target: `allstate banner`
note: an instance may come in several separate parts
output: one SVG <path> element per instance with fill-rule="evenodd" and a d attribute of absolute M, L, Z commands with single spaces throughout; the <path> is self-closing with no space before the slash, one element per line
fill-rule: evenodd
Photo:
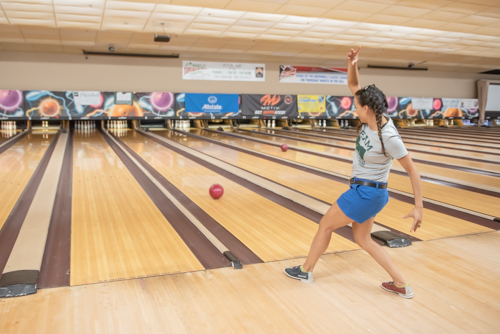
<path fill-rule="evenodd" d="M 315 67 L 290 65 L 280 65 L 280 75 L 279 79 L 280 83 L 294 83 L 317 84 L 328 84 L 347 85 L 347 69 L 343 68 Z"/>
<path fill-rule="evenodd" d="M 239 114 L 239 94 L 201 94 L 185 93 L 185 108 L 183 117 L 186 116 L 190 118 L 226 118 L 233 117 Z"/>
<path fill-rule="evenodd" d="M 297 95 L 299 118 L 327 118 L 326 111 L 326 106 L 325 95 Z"/>
<path fill-rule="evenodd" d="M 297 99 L 295 95 L 273 95 L 269 94 L 265 95 L 243 94 L 242 97 L 242 119 L 286 119 L 297 118 L 298 115 L 297 110 Z"/>

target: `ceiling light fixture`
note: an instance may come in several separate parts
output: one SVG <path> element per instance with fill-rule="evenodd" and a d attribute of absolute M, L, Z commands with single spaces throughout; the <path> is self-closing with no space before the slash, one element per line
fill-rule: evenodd
<path fill-rule="evenodd" d="M 97 52 L 82 50 L 87 59 L 87 57 L 92 55 L 101 56 L 113 56 L 130 57 L 134 57 L 155 58 L 179 58 L 179 54 L 168 54 L 164 55 L 160 54 L 146 54 L 124 53 L 119 53 Z"/>
<path fill-rule="evenodd" d="M 368 64 L 366 68 L 384 69 L 406 70 L 421 71 L 426 71 L 429 69 L 427 68 L 420 68 L 414 67 L 414 64 L 410 62 L 409 66 L 407 67 L 390 66 L 376 65 L 372 65 Z M 413 65 L 410 66 L 410 64 L 411 64 Z"/>
<path fill-rule="evenodd" d="M 166 43 L 170 42 L 171 36 L 172 35 L 166 35 L 165 31 L 164 22 L 161 22 L 161 24 L 163 28 L 163 35 L 159 35 L 155 33 L 154 37 L 154 41 L 157 42 L 162 42 Z"/>

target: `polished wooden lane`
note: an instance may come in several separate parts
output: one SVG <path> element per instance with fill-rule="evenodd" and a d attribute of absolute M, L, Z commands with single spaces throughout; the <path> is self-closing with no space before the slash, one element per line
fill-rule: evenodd
<path fill-rule="evenodd" d="M 294 212 L 283 207 L 260 195 L 169 149 L 137 133 L 130 133 L 126 136 L 120 137 L 123 142 L 138 154 L 169 181 L 262 259 L 266 261 L 270 261 L 307 255 L 311 241 L 317 230 L 317 224 Z M 356 244 L 334 233 L 328 252 L 346 251 L 359 248 Z M 221 184 L 224 188 L 224 194 L 219 200 L 213 200 L 209 195 L 208 190 L 212 184 Z"/>
<path fill-rule="evenodd" d="M 300 265 L 304 259 L 297 259 L 246 266 L 244 270 L 236 271 L 230 268 L 85 286 L 45 289 L 30 297 L 5 299 L 0 304 L 0 327 L 3 333 L 161 333 L 353 333 L 497 333 L 500 326 L 500 283 L 500 257 L 491 255 L 500 253 L 500 232 L 416 243 L 410 247 L 387 250 L 412 287 L 416 296 L 410 301 L 382 290 L 378 285 L 389 278 L 382 268 L 364 251 L 354 251 L 322 256 L 316 268 L 314 285 L 287 278 L 282 271 L 285 266 Z"/>
<path fill-rule="evenodd" d="M 0 130 L 0 145 L 4 142 L 8 140 L 20 132 L 19 130 Z"/>
<path fill-rule="evenodd" d="M 500 178 L 475 172 L 456 170 L 450 168 L 438 166 L 433 166 L 425 163 L 415 162 L 418 169 L 425 176 L 468 186 L 483 188 L 489 190 L 500 193 Z M 264 135 L 257 132 L 239 131 L 235 131 L 238 135 L 248 137 L 255 138 L 269 142 L 289 145 L 301 148 L 305 146 L 307 150 L 313 151 L 321 153 L 334 154 L 342 158 L 346 158 L 346 150 L 339 148 L 326 146 L 319 144 L 327 141 L 332 142 L 331 139 L 318 138 L 318 144 L 311 143 L 300 140 L 296 140 L 294 134 L 287 135 L 287 138 Z M 403 168 L 397 160 L 395 160 L 392 169 L 397 171 L 404 172 Z M 481 163 L 476 163 L 476 166 L 481 165 L 481 167 L 493 167 L 500 171 L 500 165 L 496 165 Z M 352 160 L 354 154 L 354 150 L 347 150 L 348 158 Z M 345 142 L 345 146 L 354 149 L 355 143 Z M 409 152 L 414 159 L 420 155 L 414 152 Z M 338 142 L 336 145 L 340 145 Z"/>
<path fill-rule="evenodd" d="M 463 167 L 468 167 L 488 171 L 500 172 L 500 165 L 491 162 L 498 162 L 499 156 L 488 154 L 456 151 L 455 156 L 441 155 L 440 148 L 422 146 L 420 150 L 438 154 L 429 154 L 415 151 L 411 151 L 412 158 L 424 161 L 435 162 Z M 289 137 L 292 140 L 306 140 L 333 145 L 339 145 L 348 148 L 355 149 L 355 137 L 348 140 L 340 140 L 333 138 L 328 138 L 328 135 L 318 134 L 311 136 L 301 133 L 299 134 L 295 131 L 286 132 L 280 131 L 277 135 Z M 238 133 L 261 139 L 265 139 L 269 140 L 272 136 L 262 134 L 259 132 L 269 133 L 273 133 L 273 130 L 264 130 L 251 132 L 245 131 L 238 131 Z M 335 153 L 335 150 L 328 150 L 326 146 L 320 145 L 323 151 Z M 471 161 L 463 158 L 478 158 L 483 161 Z M 283 138 L 279 141 L 290 140 L 287 138 Z M 408 149 L 410 146 L 405 143 Z M 330 148 L 335 149 L 335 147 Z"/>
<path fill-rule="evenodd" d="M 352 163 L 343 162 L 312 154 L 298 151 L 290 150 L 286 152 L 282 152 L 279 147 L 274 146 L 263 143 L 247 140 L 209 131 L 193 129 L 192 132 L 230 144 L 289 160 L 309 166 L 336 173 L 349 177 L 352 169 Z M 500 217 L 500 207 L 498 204 L 498 198 L 473 192 L 424 181 L 422 183 L 424 197 L 430 199 L 447 204 L 473 211 L 496 217 Z M 389 188 L 409 193 L 412 193 L 411 185 L 407 176 L 399 175 L 391 173 L 389 180 Z M 343 150 L 346 157 L 353 153 L 347 150 Z M 308 145 L 304 143 L 300 146 L 307 149 Z"/>
<path fill-rule="evenodd" d="M 348 185 L 297 169 L 290 167 L 262 158 L 221 146 L 216 146 L 201 139 L 175 135 L 171 132 L 154 132 L 169 139 L 230 164 L 266 178 L 331 204 L 344 192 L 348 189 Z M 488 228 L 431 210 L 424 209 L 425 227 L 412 234 L 422 240 L 430 240 L 459 235 L 492 231 Z M 401 216 L 410 212 L 413 206 L 399 200 L 391 198 L 388 204 L 380 214 L 376 216 L 376 221 L 397 230 L 409 234 L 410 221 L 402 219 Z"/>
<path fill-rule="evenodd" d="M 161 213 L 104 139 L 100 133 L 83 134 L 75 133 L 74 138 L 71 257 L 71 285 L 75 285 L 130 278 L 179 272 L 203 270 L 204 268 Z"/>
<path fill-rule="evenodd" d="M 432 138 L 432 139 L 436 138 L 455 139 L 462 140 L 466 140 L 479 143 L 495 143 L 497 140 L 497 138 L 493 136 L 484 134 L 476 133 L 452 132 L 450 132 L 445 129 L 406 128 L 403 128 L 401 132 L 405 134 L 409 134 Z"/>
<path fill-rule="evenodd" d="M 497 148 L 495 139 L 469 138 L 471 137 L 464 138 L 453 136 L 455 137 L 447 137 L 439 134 L 439 130 L 434 128 L 432 132 L 422 133 L 410 131 L 405 131 L 406 128 L 400 128 L 398 131 L 403 139 L 413 139 L 420 140 L 424 138 L 429 141 L 439 144 L 444 143 L 453 143 L 461 145 L 475 145 L 490 148 Z M 328 127 L 324 131 L 331 135 L 335 134 L 335 136 L 344 137 L 356 137 L 357 133 L 356 129 L 343 129 Z M 297 128 L 293 128 L 294 132 L 296 130 L 300 132 L 311 132 L 311 129 Z"/>
<path fill-rule="evenodd" d="M 481 153 L 490 154 L 500 154 L 500 149 L 497 145 L 491 144 L 483 145 L 475 143 L 473 140 L 464 141 L 458 140 L 452 140 L 445 142 L 430 140 L 425 136 L 405 136 L 400 133 L 403 140 L 408 147 L 421 150 L 435 147 L 439 149 L 450 149 L 454 151 L 468 152 L 462 150 L 469 150 Z M 356 132 L 350 132 L 350 135 L 345 135 L 345 133 L 331 131 L 331 129 L 322 128 L 315 130 L 297 129 L 293 128 L 292 131 L 276 131 L 276 133 L 284 135 L 287 133 L 294 133 L 299 136 L 296 138 L 308 139 L 315 138 L 319 135 L 323 136 L 327 139 L 335 138 L 338 141 L 352 142 L 356 140 L 357 134 Z M 274 129 L 261 129 L 262 133 L 266 131 L 271 133 L 275 131 Z"/>
<path fill-rule="evenodd" d="M 54 135 L 49 135 L 46 139 L 41 135 L 28 134 L 0 155 L 0 204 L 0 230 L 26 186 L 54 137 Z"/>

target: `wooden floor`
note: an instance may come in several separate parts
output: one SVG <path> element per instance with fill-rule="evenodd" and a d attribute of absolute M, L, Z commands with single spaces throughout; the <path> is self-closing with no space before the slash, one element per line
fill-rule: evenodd
<path fill-rule="evenodd" d="M 195 138 L 187 139 L 183 136 L 175 136 L 169 131 L 155 132 L 179 143 L 243 169 L 261 176 L 331 204 L 348 188 L 347 183 L 341 183 L 297 169 L 286 166 L 261 158 L 220 146 L 207 145 L 206 141 Z M 459 235 L 491 231 L 491 229 L 431 210 L 423 209 L 427 227 L 411 234 L 422 240 L 429 240 Z M 376 216 L 376 221 L 394 229 L 405 233 L 409 232 L 409 221 L 400 218 L 412 210 L 412 205 L 396 199 L 390 199 L 389 204 Z M 159 153 L 151 156 L 159 156 Z"/>
<path fill-rule="evenodd" d="M 263 152 L 272 156 L 279 157 L 313 167 L 347 176 L 351 176 L 352 163 L 344 162 L 331 159 L 308 153 L 291 150 L 282 153 L 279 147 L 271 145 L 228 136 L 222 133 L 216 133 L 194 129 L 193 128 L 192 133 L 199 133 L 204 136 L 259 152 Z M 498 198 L 462 189 L 452 188 L 438 184 L 423 181 L 422 185 L 424 197 L 440 202 L 489 215 L 495 217 L 500 217 L 500 207 L 498 204 Z M 389 178 L 389 188 L 408 193 L 412 193 L 411 185 L 407 176 L 391 174 Z M 352 151 L 339 149 L 339 155 L 345 155 L 347 159 L 351 159 Z M 301 148 L 307 149 L 315 144 L 299 142 Z"/>
<path fill-rule="evenodd" d="M 187 158 L 151 140 L 145 140 L 145 136 L 132 132 L 119 138 L 137 153 L 163 176 L 243 243 L 264 261 L 272 261 L 295 257 L 306 256 L 311 242 L 317 230 L 317 224 L 306 218 L 273 202 Z M 328 252 L 334 252 L 358 249 L 356 244 L 334 233 Z M 208 190 L 212 184 L 221 184 L 224 188 L 224 196 L 215 202 L 208 194 Z M 203 146 L 210 147 L 206 141 Z"/>
<path fill-rule="evenodd" d="M 489 163 L 492 161 L 497 161 L 499 157 L 477 152 L 477 156 L 485 160 L 480 162 L 463 159 L 463 157 L 472 158 L 475 153 L 455 151 L 454 153 L 455 157 L 449 156 L 442 156 L 411 151 L 411 156 L 415 159 L 424 161 L 437 162 L 454 166 L 467 167 L 496 172 L 500 172 L 500 165 Z M 302 147 L 306 144 L 298 140 L 294 140 L 294 138 L 300 139 L 313 140 L 319 144 L 308 143 L 307 148 L 314 151 L 337 154 L 341 151 L 343 152 L 346 150 L 321 145 L 321 143 L 338 145 L 353 149 L 355 148 L 354 138 L 352 141 L 345 141 L 332 138 L 325 138 L 308 136 L 298 133 L 293 132 L 284 134 L 289 138 L 276 138 L 272 142 L 286 143 L 289 145 L 294 145 Z M 250 136 L 268 140 L 272 137 L 255 133 L 244 132 L 244 134 Z M 436 153 L 441 153 L 439 150 L 424 146 L 420 146 L 420 149 Z M 418 169 L 427 165 L 417 162 Z M 353 155 L 353 151 L 349 149 L 350 153 L 349 158 L 352 159 Z M 411 147 L 405 143 L 406 147 L 409 148 Z M 272 129 L 267 131 L 272 132 Z"/>
<path fill-rule="evenodd" d="M 14 206 L 17 202 L 46 151 L 54 137 L 52 134 L 47 138 L 43 138 L 42 135 L 27 134 L 19 141 L 0 155 L 0 204 L 0 229 L 1 229 Z"/>
<path fill-rule="evenodd" d="M 422 159 L 422 154 L 411 152 L 411 156 L 419 161 L 440 162 L 447 165 L 439 166 L 435 166 L 421 162 L 416 161 L 415 163 L 421 175 L 433 178 L 488 190 L 500 193 L 500 178 L 479 173 L 482 171 L 500 172 L 500 165 L 484 162 L 479 162 L 456 158 L 442 157 L 426 154 L 424 159 Z M 350 148 L 355 148 L 354 142 L 308 136 L 293 132 L 284 135 L 291 138 L 276 138 L 256 133 L 251 133 L 244 131 L 235 131 L 238 135 L 254 137 L 263 140 L 282 143 L 299 147 L 303 144 L 300 140 L 314 140 L 315 142 L 322 143 L 340 145 Z M 309 144 L 307 149 L 315 152 L 333 154 L 342 158 L 346 158 L 346 150 L 331 147 L 327 147 L 320 144 Z M 451 170 L 448 166 L 473 167 L 474 171 Z M 396 159 L 393 163 L 392 170 L 405 172 L 403 168 Z M 355 151 L 348 152 L 348 158 L 352 160 Z M 271 134 L 274 130 L 266 130 Z M 282 131 L 278 134 L 283 135 Z"/>
<path fill-rule="evenodd" d="M 71 259 L 71 285 L 75 285 L 187 271 L 203 270 L 204 268 L 141 187 L 104 139 L 99 132 L 88 135 L 75 133 L 74 144 Z"/>
<path fill-rule="evenodd" d="M 355 251 L 323 256 L 317 267 L 314 284 L 307 284 L 287 278 L 282 271 L 284 267 L 299 264 L 303 260 L 288 260 L 248 266 L 243 270 L 228 268 L 199 272 L 82 286 L 40 290 L 36 295 L 0 300 L 0 333 L 255 333 L 497 333 L 500 326 L 500 257 L 491 255 L 500 253 L 500 232 L 494 232 L 468 236 L 416 243 L 411 247 L 387 250 L 414 289 L 415 298 L 408 300 L 382 290 L 378 284 L 389 277 L 364 251 Z"/>

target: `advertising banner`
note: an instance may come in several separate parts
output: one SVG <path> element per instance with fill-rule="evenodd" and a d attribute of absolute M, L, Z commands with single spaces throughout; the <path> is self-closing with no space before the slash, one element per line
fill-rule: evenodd
<path fill-rule="evenodd" d="M 74 91 L 73 94 L 73 100 L 76 104 L 84 106 L 91 105 L 96 105 L 100 103 L 100 92 L 96 91 Z"/>
<path fill-rule="evenodd" d="M 353 119 L 359 117 L 355 111 L 355 106 L 353 102 L 353 97 L 347 96 L 332 96 L 328 95 L 330 96 L 326 96 L 326 112 L 327 118 L 349 119 Z"/>
<path fill-rule="evenodd" d="M 183 118 L 199 118 L 203 119 L 222 118 L 227 118 L 239 116 L 239 95 L 235 94 L 200 94 L 186 93 L 184 94 L 178 94 L 176 98 L 177 102 L 177 114 Z"/>
<path fill-rule="evenodd" d="M 204 80 L 227 81 L 256 81 L 265 82 L 265 64 L 237 63 L 205 62 L 191 61 L 183 61 L 183 80 Z"/>
<path fill-rule="evenodd" d="M 175 94 L 171 92 L 134 92 L 134 104 L 137 104 L 141 109 L 145 119 L 162 119 L 173 118 L 176 116 L 175 109 Z"/>
<path fill-rule="evenodd" d="M 298 115 L 297 110 L 297 97 L 294 95 L 273 95 L 269 94 L 265 95 L 260 95 L 242 94 L 242 119 L 288 119 L 297 118 Z"/>
<path fill-rule="evenodd" d="M 280 65 L 280 75 L 279 79 L 280 83 L 294 83 L 317 84 L 328 84 L 347 85 L 347 69 L 343 68 L 314 67 L 290 65 Z"/>
<path fill-rule="evenodd" d="M 411 98 L 412 108 L 418 110 L 429 110 L 433 108 L 433 98 Z"/>
<path fill-rule="evenodd" d="M 25 114 L 27 118 L 36 119 L 94 119 L 144 118 L 143 108 L 135 101 L 130 105 L 115 104 L 115 92 L 90 92 L 90 94 L 82 94 L 82 92 L 66 91 L 67 92 L 45 91 L 25 91 L 24 99 L 25 101 Z"/>
<path fill-rule="evenodd" d="M 327 118 L 326 109 L 326 95 L 298 95 L 297 98 L 298 110 L 299 118 Z"/>
<path fill-rule="evenodd" d="M 441 98 L 435 98 L 433 102 L 433 109 L 429 116 L 424 118 L 466 118 L 470 119 L 479 116 L 478 107 L 478 99 L 463 99 Z"/>
<path fill-rule="evenodd" d="M 418 98 L 418 99 L 407 97 L 387 97 L 388 105 L 387 114 L 391 117 L 403 119 L 410 119 L 414 118 L 421 119 L 450 118 L 471 118 L 478 117 L 478 105 L 476 99 L 461 99 L 439 98 Z"/>
<path fill-rule="evenodd" d="M 25 117 L 24 104 L 24 96 L 23 91 L 19 90 L 0 90 L 0 119 L 4 120 L 6 119 L 21 118 Z"/>
<path fill-rule="evenodd" d="M 24 91 L 25 111 L 25 116 L 29 119 L 49 119 L 53 118 L 58 119 L 70 119 L 75 106 L 72 92 L 42 91 Z"/>

